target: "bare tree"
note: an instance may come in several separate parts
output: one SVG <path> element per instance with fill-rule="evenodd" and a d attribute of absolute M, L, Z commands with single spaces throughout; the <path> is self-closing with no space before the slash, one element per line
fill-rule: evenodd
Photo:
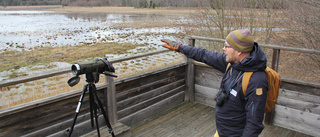
<path fill-rule="evenodd" d="M 316 0 L 299 0 L 295 1 L 291 1 L 289 6 L 290 6 L 288 11 L 287 12 L 288 18 L 287 22 L 284 22 L 285 25 L 287 29 L 292 30 L 287 34 L 290 39 L 289 41 L 291 45 L 293 45 L 297 47 L 301 47 L 313 49 L 320 49 L 320 27 L 319 29 L 320 23 L 320 1 Z"/>

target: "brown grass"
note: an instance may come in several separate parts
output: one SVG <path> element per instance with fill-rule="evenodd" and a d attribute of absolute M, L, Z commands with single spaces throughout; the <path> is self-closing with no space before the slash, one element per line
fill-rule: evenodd
<path fill-rule="evenodd" d="M 75 46 L 51 47 L 34 48 L 36 50 L 22 52 L 18 51 L 7 51 L 0 53 L 1 58 L 0 59 L 1 64 L 0 65 L 0 72 L 13 69 L 19 69 L 19 68 L 32 65 L 47 64 L 51 62 L 60 62 L 75 63 L 81 59 L 93 59 L 96 57 L 103 57 L 107 54 L 124 54 L 128 50 L 133 49 L 139 46 L 144 46 L 142 45 L 127 44 L 109 43 L 97 43 L 92 46 L 84 44 Z M 13 78 L 19 76 L 23 76 L 27 74 L 12 74 L 9 78 Z"/>

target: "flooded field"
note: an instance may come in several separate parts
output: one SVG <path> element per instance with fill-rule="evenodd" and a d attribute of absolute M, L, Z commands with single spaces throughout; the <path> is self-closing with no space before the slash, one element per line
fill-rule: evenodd
<path fill-rule="evenodd" d="M 22 50 L 31 50 L 35 47 L 52 46 L 57 46 L 76 45 L 84 43 L 88 44 L 92 44 L 96 42 L 119 42 L 142 43 L 153 41 L 155 41 L 157 37 L 146 37 L 152 34 L 160 36 L 163 33 L 176 33 L 182 30 L 178 27 L 165 27 L 164 20 L 160 19 L 166 19 L 165 22 L 181 22 L 188 23 L 183 17 L 168 15 L 130 14 L 116 14 L 94 13 L 71 13 L 61 12 L 39 11 L 0 11 L 0 20 L 1 18 L 0 27 L 0 51 L 11 50 L 9 49 Z M 138 36 L 144 33 L 150 33 L 144 37 L 140 37 Z M 149 21 L 147 22 L 141 22 L 143 21 Z M 148 24 L 149 22 L 153 24 Z"/>
<path fill-rule="evenodd" d="M 183 22 L 187 24 L 188 22 L 184 17 L 169 15 L 131 14 L 118 14 L 96 13 L 73 13 L 63 12 L 41 11 L 0 11 L 0 19 L 2 20 L 0 23 L 0 52 L 13 50 L 22 51 L 28 51 L 43 47 L 69 46 L 73 46 L 81 44 L 93 45 L 98 42 L 105 42 L 109 43 L 113 42 L 120 43 L 142 44 L 143 46 L 128 52 L 136 54 L 145 49 L 146 51 L 162 49 L 158 46 L 161 44 L 160 39 L 173 35 L 183 31 L 179 24 L 179 23 Z M 110 57 L 121 57 L 121 55 L 107 55 Z M 2 74 L 0 79 L 5 79 Z M 163 19 L 167 19 L 164 23 Z"/>
<path fill-rule="evenodd" d="M 30 64 L 25 66 L 19 66 L 15 69 L 7 70 L 0 72 L 0 80 L 6 80 L 16 76 L 11 75 L 24 76 L 33 75 L 57 69 L 71 67 L 71 62 L 56 62 L 33 64 L 34 60 L 46 60 L 45 53 L 40 53 L 40 50 L 49 47 L 56 47 L 48 52 L 49 57 L 62 56 L 80 56 L 81 59 L 72 62 L 87 60 L 76 53 L 73 55 L 65 55 L 69 53 L 58 52 L 52 55 L 51 52 L 55 52 L 56 48 L 61 49 L 72 46 L 81 45 L 87 46 L 90 49 L 101 43 L 115 43 L 116 46 L 125 46 L 129 43 L 137 46 L 128 48 L 126 51 L 111 52 L 104 55 L 109 59 L 117 58 L 164 49 L 160 46 L 162 38 L 167 38 L 181 40 L 179 33 L 183 33 L 183 26 L 190 23 L 186 16 L 151 14 L 91 13 L 81 13 L 45 11 L 0 11 L 0 53 L 9 52 L 19 52 L 17 54 L 31 53 L 36 54 L 31 57 L 25 57 Z M 8 87 L 2 87 L 0 94 L 1 101 L 0 108 L 25 102 L 73 90 L 67 86 L 67 81 L 72 75 L 67 75 L 15 85 Z M 178 62 L 184 61 L 179 54 L 172 52 L 161 54 L 152 56 L 114 64 L 117 75 L 128 75 L 148 70 L 148 68 L 155 68 Z M 8 56 L 4 53 L 2 58 L 14 58 L 14 55 Z M 73 88 L 74 89 L 81 88 L 81 86 Z M 6 62 L 5 59 L 0 62 Z"/>

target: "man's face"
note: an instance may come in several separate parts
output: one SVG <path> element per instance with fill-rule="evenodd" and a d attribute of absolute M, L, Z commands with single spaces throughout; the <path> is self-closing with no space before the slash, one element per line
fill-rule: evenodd
<path fill-rule="evenodd" d="M 239 62 L 237 54 L 238 54 L 238 51 L 234 50 L 226 41 L 225 44 L 225 45 L 223 49 L 226 55 L 227 55 L 226 60 L 228 63 L 232 63 L 233 64 Z"/>

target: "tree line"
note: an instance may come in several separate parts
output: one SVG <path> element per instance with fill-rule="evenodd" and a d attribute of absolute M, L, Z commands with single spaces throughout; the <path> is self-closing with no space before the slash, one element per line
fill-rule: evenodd
<path fill-rule="evenodd" d="M 3 6 L 21 6 L 42 5 L 52 5 L 73 6 L 123 6 L 127 7 L 144 8 L 167 7 L 198 7 L 201 2 L 201 4 L 205 3 L 208 5 L 218 2 L 229 3 L 237 3 L 240 1 L 238 0 L 0 0 L 0 5 Z M 243 0 L 242 3 L 247 3 L 243 5 L 250 5 L 254 4 L 261 8 L 265 7 L 266 4 L 267 6 L 269 0 Z M 279 0 L 278 2 L 274 3 L 274 7 L 279 7 L 279 5 L 283 7 L 287 6 L 286 5 L 286 0 Z M 235 6 L 241 6 L 239 5 L 232 5 Z"/>

